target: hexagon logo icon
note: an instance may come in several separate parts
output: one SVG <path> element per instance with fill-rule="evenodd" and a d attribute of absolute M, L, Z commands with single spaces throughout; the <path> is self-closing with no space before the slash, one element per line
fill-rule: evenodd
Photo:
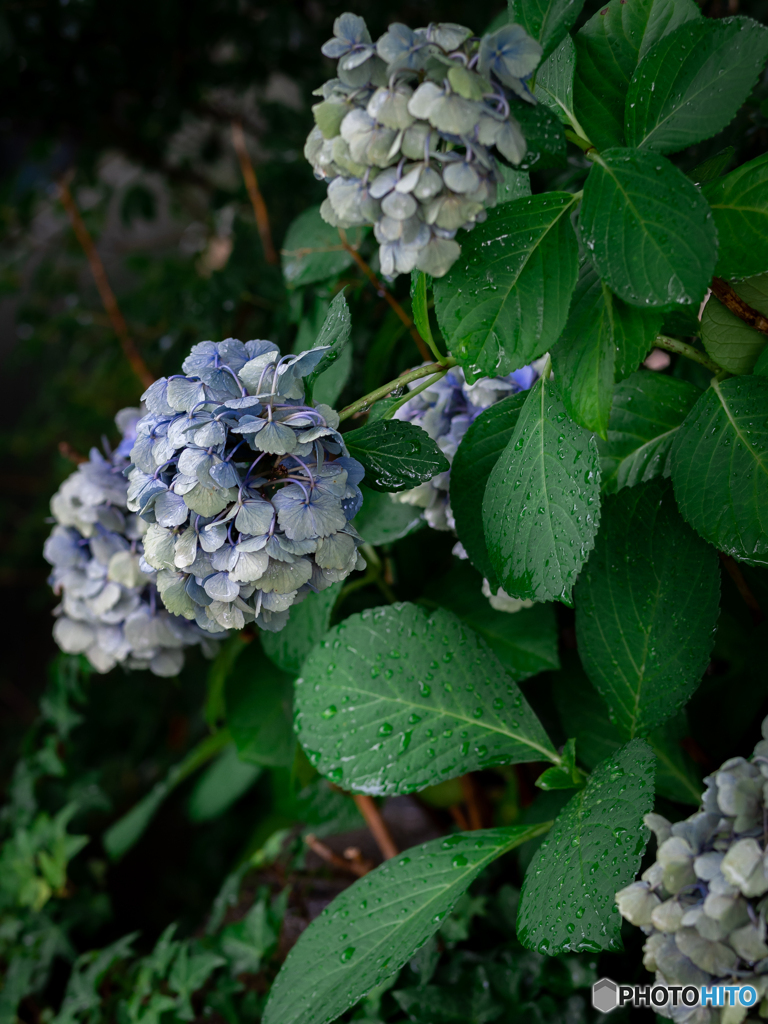
<path fill-rule="evenodd" d="M 592 1004 L 595 1009 L 602 1013 L 607 1013 L 618 1007 L 618 986 L 610 979 L 604 978 L 599 980 L 593 985 L 592 992 Z"/>

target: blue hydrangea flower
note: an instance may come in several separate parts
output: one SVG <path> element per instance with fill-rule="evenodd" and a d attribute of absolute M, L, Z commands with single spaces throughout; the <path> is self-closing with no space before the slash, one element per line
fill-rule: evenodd
<path fill-rule="evenodd" d="M 254 621 L 262 628 L 277 631 L 286 623 L 290 607 L 311 592 L 323 589 L 365 565 L 357 550 L 361 540 L 351 521 L 362 504 L 362 466 L 349 456 L 338 428 L 338 416 L 330 407 L 305 401 L 304 378 L 315 369 L 327 348 L 282 357 L 272 342 L 227 340 L 197 344 L 183 364 L 184 374 L 155 382 L 143 396 L 148 412 L 137 424 L 126 502 L 148 525 L 144 543 L 145 568 L 156 572 L 158 589 L 167 609 L 213 634 Z"/>
<path fill-rule="evenodd" d="M 52 499 L 51 508 L 56 524 L 44 547 L 44 556 L 53 567 L 49 582 L 61 599 L 53 632 L 58 645 L 68 653 L 85 655 L 96 670 L 105 673 L 120 663 L 128 668 L 147 669 L 160 676 L 176 676 L 183 665 L 185 647 L 198 643 L 209 656 L 214 653 L 216 644 L 196 625 L 170 615 L 161 605 L 155 583 L 156 571 L 143 562 L 145 523 L 127 510 L 128 485 L 124 473 L 136 436 L 136 425 L 142 414 L 139 409 L 124 409 L 115 418 L 123 438 L 115 450 L 103 456 L 97 449 L 67 478 Z"/>

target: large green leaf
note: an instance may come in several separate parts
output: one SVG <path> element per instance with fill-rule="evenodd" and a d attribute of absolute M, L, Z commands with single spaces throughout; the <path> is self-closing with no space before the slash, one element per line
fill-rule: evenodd
<path fill-rule="evenodd" d="M 425 597 L 450 610 L 487 642 L 509 674 L 518 681 L 543 671 L 559 667 L 557 623 L 553 605 L 540 603 L 513 613 L 495 609 L 481 591 L 481 576 L 465 561 L 458 561 L 448 573 L 431 584 L 425 591 Z"/>
<path fill-rule="evenodd" d="M 762 376 L 733 377 L 718 383 L 714 381 L 706 393 L 697 401 L 678 432 L 671 452 L 671 469 L 675 495 L 682 514 L 698 533 L 724 553 L 751 565 L 768 567 L 768 378 Z"/>
<path fill-rule="evenodd" d="M 505 591 L 512 596 L 542 601 L 557 598 L 569 602 L 574 580 L 593 545 L 599 521 L 599 459 L 595 438 L 569 418 L 555 385 L 540 379 L 529 392 L 510 441 L 490 474 L 483 504 L 483 524 L 491 561 Z"/>
<path fill-rule="evenodd" d="M 517 101 L 513 98 L 510 104 L 511 115 L 519 124 L 527 146 L 526 153 L 518 166 L 522 171 L 539 170 L 549 168 L 565 168 L 567 164 L 567 144 L 563 126 L 559 115 L 543 104 L 533 105 L 521 99 Z"/>
<path fill-rule="evenodd" d="M 573 659 L 553 676 L 553 696 L 565 734 L 575 737 L 578 762 L 591 770 L 617 750 L 622 744 L 620 733 L 610 721 L 605 704 L 590 682 L 580 665 L 574 651 Z M 656 790 L 658 794 L 680 803 L 698 806 L 702 789 L 701 775 L 693 762 L 680 743 L 689 733 L 685 712 L 681 710 L 671 719 L 650 733 L 647 739 L 656 757 Z"/>
<path fill-rule="evenodd" d="M 434 934 L 468 886 L 488 864 L 511 849 L 547 830 L 549 823 L 460 833 L 423 844 L 378 866 L 339 895 L 308 927 L 290 953 L 272 988 L 262 1024 L 328 1024 L 375 987 L 394 974 Z"/>
<path fill-rule="evenodd" d="M 704 296 L 715 266 L 717 251 L 716 232 L 708 204 L 694 184 L 665 158 L 649 152 L 615 148 L 598 155 L 585 184 L 580 220 L 582 239 L 600 274 L 614 292 L 630 304 L 641 306 L 667 306 L 672 303 L 698 304 Z"/>
<path fill-rule="evenodd" d="M 573 87 L 576 58 L 575 44 L 568 34 L 559 45 L 539 67 L 536 72 L 534 93 L 537 99 L 555 113 L 566 124 L 573 125 L 576 120 L 573 102 Z"/>
<path fill-rule="evenodd" d="M 716 363 L 733 374 L 747 374 L 751 372 L 768 343 L 768 335 L 753 328 L 727 309 L 712 293 L 704 309 L 701 320 L 701 338 L 707 352 Z M 763 274 L 732 285 L 737 294 L 751 307 L 768 317 L 768 274 Z"/>
<path fill-rule="evenodd" d="M 377 794 L 408 793 L 487 765 L 558 758 L 537 718 L 487 644 L 450 612 L 440 608 L 430 616 L 420 607 L 408 603 L 363 611 L 334 627 L 308 658 L 296 686 L 295 720 L 298 737 L 313 765 L 330 780 L 348 789 Z"/>
<path fill-rule="evenodd" d="M 694 0 L 622 0 L 610 0 L 606 7 L 601 7 L 576 35 L 577 69 L 574 90 L 579 119 L 593 144 L 601 149 L 624 144 L 624 121 L 626 93 L 638 63 L 655 43 L 680 25 L 702 17 Z"/>
<path fill-rule="evenodd" d="M 332 611 L 341 589 L 341 583 L 337 583 L 322 591 L 309 594 L 301 603 L 293 605 L 290 611 L 289 620 L 283 629 L 275 633 L 264 631 L 260 633 L 261 644 L 264 651 L 274 664 L 285 673 L 294 676 L 298 675 L 306 657 L 315 645 L 328 630 Z"/>
<path fill-rule="evenodd" d="M 342 245 L 337 229 L 326 223 L 320 214 L 320 209 L 317 205 L 306 210 L 293 221 L 289 227 L 282 247 L 282 267 L 285 280 L 289 287 L 296 287 L 327 279 L 338 274 L 352 264 L 353 258 Z M 349 243 L 353 246 L 358 246 L 367 228 L 352 228 L 347 231 Z"/>
<path fill-rule="evenodd" d="M 719 609 L 719 565 L 717 555 L 684 521 L 677 510 L 669 481 L 652 481 L 641 486 L 622 490 L 604 501 L 601 528 L 594 549 L 575 590 L 577 644 L 585 671 L 608 706 L 610 717 L 624 738 L 644 735 L 670 717 L 691 697 L 709 661 Z"/>
<path fill-rule="evenodd" d="M 656 43 L 639 64 L 628 89 L 625 116 L 625 133 L 628 144 L 661 153 L 675 152 L 715 135 L 731 121 L 752 90 L 768 56 L 768 29 L 746 17 L 718 19 L 696 19 L 679 26 Z"/>
<path fill-rule="evenodd" d="M 542 61 L 556 48 L 572 27 L 579 15 L 584 4 L 584 0 L 509 0 L 510 21 L 523 26 L 531 37 L 540 42 L 543 48 Z"/>
<path fill-rule="evenodd" d="M 380 491 L 395 492 L 412 488 L 449 469 L 449 463 L 434 441 L 425 430 L 416 424 L 398 420 L 379 420 L 345 434 L 344 439 L 350 455 L 361 463 L 366 471 L 365 482 L 368 487 Z"/>
<path fill-rule="evenodd" d="M 459 446 L 452 462 L 450 482 L 450 501 L 458 535 L 472 563 L 488 579 L 493 591 L 499 587 L 488 552 L 482 526 L 482 507 L 486 484 L 492 470 L 511 437 L 526 397 L 525 392 L 506 398 L 484 410 L 470 425 Z"/>
<path fill-rule="evenodd" d="M 578 952 L 618 951 L 622 948 L 620 936 L 621 920 L 614 901 L 614 893 L 635 877 L 649 834 L 642 817 L 652 809 L 654 796 L 654 759 L 652 750 L 644 740 L 635 739 L 607 759 L 589 777 L 585 787 L 574 795 L 558 817 L 527 870 L 521 896 L 517 924 L 518 937 L 524 945 L 541 953 L 554 955 L 569 951 Z"/>
<path fill-rule="evenodd" d="M 701 393 L 700 389 L 687 381 L 648 371 L 641 370 L 633 374 L 615 388 L 606 441 L 597 441 L 600 454 L 602 487 L 605 493 L 613 493 L 625 487 L 648 481 L 654 477 L 670 475 L 670 450 L 676 432 Z"/>
<path fill-rule="evenodd" d="M 577 242 L 569 217 L 576 201 L 570 193 L 554 192 L 517 199 L 489 211 L 488 219 L 462 240 L 462 255 L 447 275 L 434 283 L 437 320 L 452 352 L 461 364 L 470 382 L 484 375 L 499 376 L 521 367 L 546 351 L 557 340 L 563 328 L 578 272 Z"/>
<path fill-rule="evenodd" d="M 364 484 L 360 486 L 363 494 L 363 506 L 354 521 L 354 525 L 367 544 L 375 545 L 390 544 L 426 525 L 420 510 L 409 504 L 393 500 L 387 493 L 370 490 Z"/>
<path fill-rule="evenodd" d="M 258 639 L 254 639 L 238 661 L 237 669 L 227 680 L 225 694 L 227 723 L 241 760 L 254 764 L 270 766 L 287 766 L 292 763 L 295 747 L 291 724 L 292 676 L 281 671 L 262 652 Z"/>
<path fill-rule="evenodd" d="M 711 207 L 718 235 L 719 246 L 716 273 L 723 277 L 746 277 L 768 271 L 768 154 L 764 154 L 738 168 L 722 178 L 705 184 L 702 190 Z"/>
<path fill-rule="evenodd" d="M 565 405 L 570 415 L 578 423 L 605 438 L 608 427 L 614 383 L 634 371 L 649 351 L 661 325 L 662 313 L 656 310 L 643 310 L 629 305 L 614 295 L 600 279 L 592 263 L 584 260 L 564 332 L 552 353 L 553 364 Z"/>

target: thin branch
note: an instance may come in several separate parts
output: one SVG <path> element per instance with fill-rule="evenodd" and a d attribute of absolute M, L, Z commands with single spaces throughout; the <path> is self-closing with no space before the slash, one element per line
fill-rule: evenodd
<path fill-rule="evenodd" d="M 418 367 L 403 374 L 399 377 L 376 389 L 344 408 L 339 414 L 340 421 L 344 421 L 360 411 L 367 411 L 371 405 L 412 381 L 444 371 L 455 365 L 457 360 L 450 358 L 443 364 L 433 363 Z"/>
<path fill-rule="evenodd" d="M 478 800 L 478 796 L 474 779 L 470 772 L 460 778 L 460 782 L 465 804 L 467 808 L 469 820 L 469 825 L 471 830 L 477 830 L 483 827 L 482 817 Z"/>
<path fill-rule="evenodd" d="M 449 806 L 448 810 L 461 831 L 469 831 L 470 827 L 469 823 L 460 805 L 457 804 Z"/>
<path fill-rule="evenodd" d="M 253 209 L 257 226 L 266 262 L 272 265 L 278 265 L 280 261 L 279 256 L 273 244 L 268 211 L 259 187 L 252 161 L 248 152 L 245 136 L 241 122 L 233 120 L 231 129 L 234 148 L 237 154 L 243 177 Z"/>
<path fill-rule="evenodd" d="M 78 465 L 88 461 L 88 458 L 82 454 L 66 441 L 61 441 L 58 445 L 58 450 L 61 456 L 73 463 Z"/>
<path fill-rule="evenodd" d="M 85 254 L 100 297 L 113 329 L 119 340 L 123 351 L 135 374 L 146 389 L 153 383 L 154 378 L 129 333 L 127 325 L 108 280 L 103 263 L 89 232 L 83 220 L 69 186 L 68 178 L 66 176 L 59 181 L 59 197 L 68 215 L 75 234 Z"/>
<path fill-rule="evenodd" d="M 345 858 L 340 856 L 319 840 L 313 834 L 309 834 L 304 837 L 305 844 L 319 857 L 327 863 L 339 869 L 350 872 L 358 877 L 365 875 L 370 869 L 369 864 L 360 857 Z"/>
<path fill-rule="evenodd" d="M 427 360 L 433 359 L 433 355 L 418 332 L 412 320 L 392 294 L 384 286 L 378 279 L 370 267 L 358 251 L 349 243 L 344 229 L 338 228 L 339 234 L 343 247 L 351 256 L 372 285 L 380 297 L 384 298 L 402 322 L 408 329 L 423 358 Z"/>
<path fill-rule="evenodd" d="M 721 561 L 726 570 L 731 577 L 744 601 L 749 608 L 752 614 L 753 624 L 757 625 L 764 619 L 764 612 L 748 585 L 740 568 L 733 558 L 721 552 L 720 551 L 719 556 Z"/>
<path fill-rule="evenodd" d="M 768 335 L 768 319 L 742 299 L 727 281 L 717 277 L 713 277 L 711 284 L 712 291 L 719 301 L 733 314 L 751 327 L 760 332 Z"/>
<path fill-rule="evenodd" d="M 684 356 L 692 361 L 696 361 L 715 374 L 723 372 L 721 367 L 706 356 L 690 345 L 677 339 L 662 335 L 658 335 L 655 341 L 656 346 Z"/>
<path fill-rule="evenodd" d="M 365 820 L 384 858 L 389 859 L 397 856 L 399 851 L 372 797 L 361 794 L 352 794 L 354 801 Z"/>

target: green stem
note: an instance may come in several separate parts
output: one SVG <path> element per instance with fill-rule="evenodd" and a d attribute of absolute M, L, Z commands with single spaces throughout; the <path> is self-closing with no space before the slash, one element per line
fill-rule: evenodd
<path fill-rule="evenodd" d="M 574 130 L 566 128 L 565 133 L 567 139 L 572 142 L 585 152 L 585 154 L 592 151 L 596 152 L 595 147 L 586 136 L 583 129 L 569 113 L 569 115 Z"/>
<path fill-rule="evenodd" d="M 361 544 L 361 550 L 369 566 L 365 575 L 347 584 L 342 588 L 335 607 L 339 606 L 348 595 L 371 584 L 376 585 L 390 604 L 396 603 L 397 597 L 383 578 L 383 564 L 374 548 L 369 544 Z"/>
<path fill-rule="evenodd" d="M 377 401 L 389 395 L 392 391 L 404 386 L 412 381 L 420 379 L 448 369 L 458 362 L 452 357 L 447 357 L 443 363 L 434 363 L 416 368 L 408 372 L 373 391 L 341 410 L 339 417 L 340 421 L 344 421 L 360 411 L 367 411 Z"/>
<path fill-rule="evenodd" d="M 717 364 L 692 346 L 677 339 L 662 335 L 658 335 L 655 341 L 656 346 L 677 354 L 682 355 L 691 360 L 697 362 L 715 374 L 720 374 L 726 372 Z"/>
<path fill-rule="evenodd" d="M 391 419 L 399 408 L 415 396 L 428 388 L 447 373 L 447 368 L 438 372 L 433 376 L 424 381 L 421 385 L 409 391 L 389 407 L 382 418 L 385 419 Z"/>

